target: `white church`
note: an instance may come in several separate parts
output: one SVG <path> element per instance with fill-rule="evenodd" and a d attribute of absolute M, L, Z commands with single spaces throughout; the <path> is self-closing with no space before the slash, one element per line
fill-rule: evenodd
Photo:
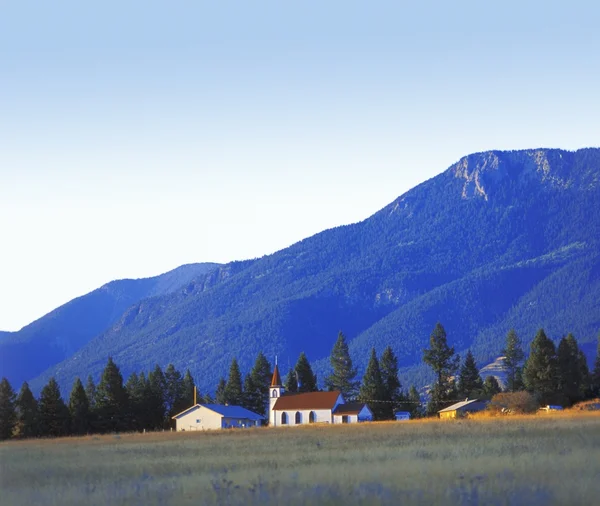
<path fill-rule="evenodd" d="M 269 423 L 271 427 L 300 425 L 314 423 L 355 423 L 373 420 L 373 414 L 367 405 L 362 403 L 346 403 L 340 391 L 324 392 L 294 393 L 286 393 L 282 385 L 280 374 L 276 363 L 274 370 L 270 388 L 269 401 Z"/>

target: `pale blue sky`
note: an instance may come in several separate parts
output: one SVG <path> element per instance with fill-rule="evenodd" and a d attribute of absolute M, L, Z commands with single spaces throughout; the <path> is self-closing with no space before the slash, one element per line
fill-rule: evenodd
<path fill-rule="evenodd" d="M 176 2 L 51 2 L 21 0 L 0 2 L 0 330 L 15 330 L 65 302 L 116 278 L 152 276 L 184 263 L 241 259 L 269 254 L 323 229 L 364 219 L 413 186 L 442 171 L 465 154 L 482 150 L 552 147 L 571 149 L 600 144 L 600 44 L 598 3 L 570 1 L 430 2 Z"/>

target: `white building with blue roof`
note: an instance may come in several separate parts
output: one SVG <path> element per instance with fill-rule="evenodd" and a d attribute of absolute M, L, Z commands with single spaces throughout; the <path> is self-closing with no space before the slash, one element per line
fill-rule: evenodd
<path fill-rule="evenodd" d="M 234 406 L 214 404 L 197 404 L 172 417 L 176 422 L 176 431 L 187 431 L 210 430 L 232 428 L 245 428 L 261 426 L 263 420 L 262 416 L 240 406 Z"/>

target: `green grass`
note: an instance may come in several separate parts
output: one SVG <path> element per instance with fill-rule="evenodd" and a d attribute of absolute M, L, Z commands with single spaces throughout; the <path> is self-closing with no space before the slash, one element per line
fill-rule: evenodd
<path fill-rule="evenodd" d="M 319 426 L 205 433 L 167 433 L 75 438 L 4 443 L 0 445 L 1 505 L 206 504 L 342 504 L 561 505 L 596 504 L 600 495 L 600 416 L 592 414 L 491 419 L 364 424 L 353 426 Z"/>

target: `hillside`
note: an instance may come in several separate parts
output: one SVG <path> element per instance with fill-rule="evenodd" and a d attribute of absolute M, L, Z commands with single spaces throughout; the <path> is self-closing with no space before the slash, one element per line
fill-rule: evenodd
<path fill-rule="evenodd" d="M 450 342 L 461 352 L 472 346 L 481 365 L 499 355 L 507 329 L 514 326 L 527 344 L 541 325 L 556 339 L 569 330 L 583 343 L 592 343 L 600 327 L 600 149 L 585 149 L 575 152 L 541 149 L 524 151 L 478 153 L 465 157 L 438 176 L 414 188 L 363 222 L 322 232 L 277 253 L 253 261 L 232 263 L 221 267 L 205 279 L 191 283 L 184 290 L 134 303 L 114 326 L 36 380 L 38 386 L 54 373 L 62 385 L 69 385 L 75 375 L 99 374 L 109 353 L 126 373 L 173 361 L 180 369 L 191 368 L 203 390 L 212 390 L 219 376 L 225 374 L 232 356 L 238 357 L 243 371 L 249 368 L 259 350 L 272 357 L 278 354 L 284 369 L 304 350 L 314 362 L 321 378 L 327 371 L 326 359 L 340 328 L 349 336 L 352 355 L 362 369 L 371 346 L 393 345 L 405 373 L 424 381 L 420 360 L 430 332 L 438 319 L 446 326 Z"/>
<path fill-rule="evenodd" d="M 147 297 L 169 294 L 195 278 L 213 270 L 217 264 L 187 264 L 164 274 L 150 278 L 113 281 L 83 296 L 77 298 L 58 308 L 16 332 L 0 332 L 0 377 L 5 376 L 18 388 L 23 381 L 33 378 L 52 366 L 70 357 L 93 338 L 106 330 L 117 321 L 128 307 Z"/>

